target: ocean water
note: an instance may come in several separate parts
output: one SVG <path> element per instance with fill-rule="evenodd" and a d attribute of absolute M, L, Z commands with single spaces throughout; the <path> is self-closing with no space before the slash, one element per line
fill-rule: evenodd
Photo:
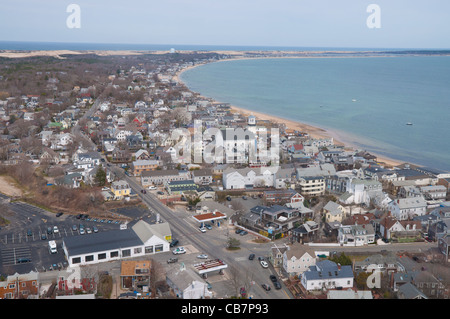
<path fill-rule="evenodd" d="M 402 56 L 401 57 L 345 58 L 260 59 L 225 61 L 203 65 L 183 72 L 180 79 L 192 90 L 222 102 L 228 102 L 239 107 L 309 124 L 336 132 L 343 140 L 358 147 L 387 157 L 443 170 L 450 171 L 450 56 Z M 414 125 L 406 125 L 409 121 Z"/>

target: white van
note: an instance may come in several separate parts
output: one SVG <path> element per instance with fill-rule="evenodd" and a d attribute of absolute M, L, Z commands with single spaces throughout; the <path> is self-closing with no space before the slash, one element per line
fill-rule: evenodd
<path fill-rule="evenodd" d="M 55 241 L 49 241 L 48 245 L 50 254 L 58 253 L 57 252 L 57 246 Z"/>

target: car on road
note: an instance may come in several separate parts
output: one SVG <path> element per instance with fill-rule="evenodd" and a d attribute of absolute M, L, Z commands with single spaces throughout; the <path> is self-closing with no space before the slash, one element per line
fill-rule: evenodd
<path fill-rule="evenodd" d="M 199 231 L 203 233 L 205 233 L 206 232 L 206 228 L 202 227 L 199 227 Z"/>
<path fill-rule="evenodd" d="M 157 194 L 160 195 L 164 195 L 164 192 L 160 191 L 158 191 Z"/>
<path fill-rule="evenodd" d="M 241 231 L 239 235 L 242 236 L 243 236 L 248 234 L 248 232 L 244 230 L 245 231 Z"/>
<path fill-rule="evenodd" d="M 142 188 L 141 193 L 146 194 L 146 190 L 144 188 L 143 190 Z"/>
<path fill-rule="evenodd" d="M 240 229 L 236 229 L 235 233 L 238 234 L 239 234 L 244 230 Z"/>
<path fill-rule="evenodd" d="M 170 246 L 171 247 L 175 247 L 177 244 L 178 246 L 179 240 L 175 239 L 171 241 Z"/>
<path fill-rule="evenodd" d="M 151 190 L 155 190 L 158 189 L 154 186 L 149 186 L 148 189 Z"/>
<path fill-rule="evenodd" d="M 262 260 L 261 259 L 260 263 L 263 268 L 268 268 L 268 263 L 266 261 Z"/>
<path fill-rule="evenodd" d="M 93 226 L 93 232 L 96 233 L 98 232 L 98 228 L 95 226 Z"/>
<path fill-rule="evenodd" d="M 197 258 L 202 259 L 207 259 L 208 257 L 209 256 L 205 254 L 201 254 L 197 256 Z"/>
<path fill-rule="evenodd" d="M 255 257 L 255 253 L 254 255 L 253 253 L 249 255 L 249 260 L 253 260 Z"/>
<path fill-rule="evenodd" d="M 269 277 L 272 282 L 274 283 L 278 281 L 275 275 L 270 275 Z"/>
<path fill-rule="evenodd" d="M 266 291 L 270 291 L 271 290 L 270 286 L 266 284 L 262 284 L 262 288 L 266 290 Z"/>
<path fill-rule="evenodd" d="M 57 226 L 54 226 L 53 229 L 53 233 L 55 234 L 59 233 L 59 230 Z"/>
<path fill-rule="evenodd" d="M 171 252 L 175 255 L 179 254 L 183 254 L 187 252 L 186 251 L 184 247 L 180 247 L 175 249 Z"/>
<path fill-rule="evenodd" d="M 63 215 L 63 213 L 62 212 L 58 212 L 56 215 L 56 217 L 59 217 Z"/>
<path fill-rule="evenodd" d="M 277 280 L 276 282 L 274 282 L 275 289 L 277 289 L 278 290 L 282 288 L 281 285 Z"/>
<path fill-rule="evenodd" d="M 31 229 L 28 229 L 27 232 L 27 236 L 33 236 L 33 233 Z"/>
<path fill-rule="evenodd" d="M 232 200 L 231 196 L 227 196 L 226 199 L 227 201 L 231 201 Z"/>
<path fill-rule="evenodd" d="M 178 260 L 178 258 L 169 258 L 167 261 L 168 264 L 177 262 Z"/>
<path fill-rule="evenodd" d="M 244 200 L 247 200 L 247 196 L 242 196 L 243 201 Z"/>

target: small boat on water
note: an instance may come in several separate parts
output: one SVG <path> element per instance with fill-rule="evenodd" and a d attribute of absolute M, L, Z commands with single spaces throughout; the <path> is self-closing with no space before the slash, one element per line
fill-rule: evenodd
<path fill-rule="evenodd" d="M 413 125 L 411 122 L 409 122 L 405 124 L 408 125 L 410 126 Z"/>
<path fill-rule="evenodd" d="M 357 100 L 356 99 L 352 99 L 352 102 L 356 102 Z"/>

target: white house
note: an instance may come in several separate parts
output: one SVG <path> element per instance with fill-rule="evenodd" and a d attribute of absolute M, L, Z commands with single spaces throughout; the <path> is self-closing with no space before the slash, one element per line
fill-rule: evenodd
<path fill-rule="evenodd" d="M 399 220 L 403 220 L 412 219 L 413 217 L 425 215 L 426 213 L 427 203 L 423 197 L 409 197 L 407 198 L 399 198 L 392 201 L 388 204 L 388 210 L 391 211 L 392 216 Z"/>
<path fill-rule="evenodd" d="M 296 276 L 308 270 L 312 266 L 316 265 L 316 256 L 314 251 L 307 246 L 301 245 L 295 245 L 290 247 L 290 249 L 284 251 L 283 256 L 283 262 L 282 266 L 285 272 L 292 276 Z"/>
<path fill-rule="evenodd" d="M 344 289 L 353 287 L 354 277 L 351 266 L 341 266 L 329 260 L 324 260 L 316 263 L 316 265 L 309 268 L 309 270 L 300 275 L 302 286 L 308 291 L 314 290 L 331 289 L 341 288 Z"/>
<path fill-rule="evenodd" d="M 373 226 L 370 224 L 366 224 L 364 225 L 341 225 L 338 231 L 338 242 L 343 245 L 348 246 L 360 246 L 375 243 L 375 232 Z"/>
<path fill-rule="evenodd" d="M 279 168 L 280 167 L 262 167 L 260 168 L 250 168 L 238 169 L 230 168 L 226 169 L 223 173 L 223 185 L 225 189 L 241 189 L 257 187 L 263 187 L 267 186 L 272 187 L 274 184 L 274 175 Z"/>

